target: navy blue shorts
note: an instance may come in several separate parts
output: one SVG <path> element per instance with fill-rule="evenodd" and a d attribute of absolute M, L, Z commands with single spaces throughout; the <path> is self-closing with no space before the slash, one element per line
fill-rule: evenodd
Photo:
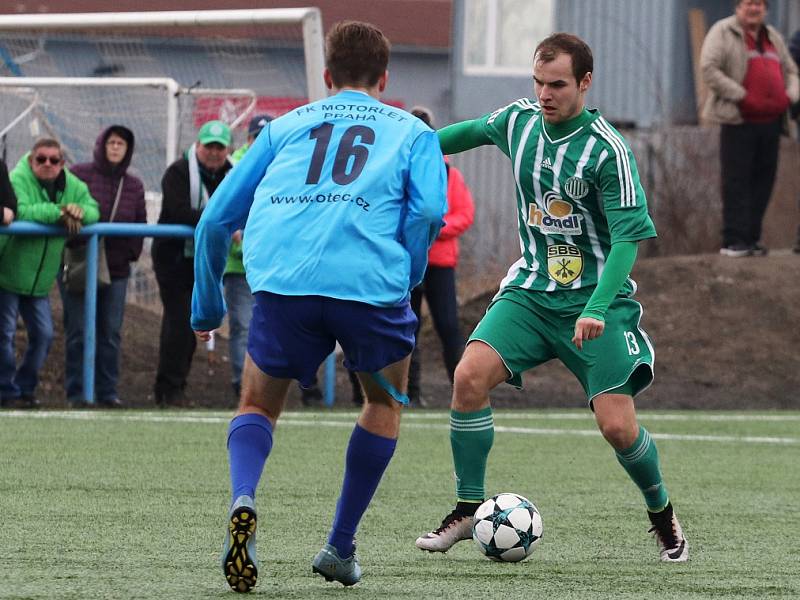
<path fill-rule="evenodd" d="M 297 379 L 304 388 L 314 384 L 319 366 L 334 349 L 337 340 L 344 351 L 346 368 L 355 371 L 374 373 L 408 356 L 414 348 L 417 319 L 408 303 L 395 307 L 377 307 L 364 303 L 319 296 L 287 296 L 257 291 L 248 338 L 248 352 L 255 363 L 263 372 L 275 378 Z"/>

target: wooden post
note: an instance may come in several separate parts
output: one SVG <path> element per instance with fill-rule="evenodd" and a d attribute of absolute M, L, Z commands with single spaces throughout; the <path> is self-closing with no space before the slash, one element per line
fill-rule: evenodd
<path fill-rule="evenodd" d="M 701 116 L 708 92 L 707 87 L 703 79 L 700 67 L 700 57 L 702 45 L 707 32 L 707 27 L 705 14 L 703 10 L 697 8 L 688 10 L 688 16 L 690 35 L 696 102 L 697 108 L 698 122 L 702 124 L 702 120 Z"/>

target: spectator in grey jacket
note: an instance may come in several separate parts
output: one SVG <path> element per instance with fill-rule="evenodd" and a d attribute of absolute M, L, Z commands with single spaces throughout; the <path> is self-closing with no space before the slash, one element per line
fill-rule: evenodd
<path fill-rule="evenodd" d="M 771 195 L 777 168 L 779 145 L 782 123 L 790 104 L 800 97 L 798 70 L 777 30 L 765 23 L 768 0 L 735 0 L 735 14 L 715 23 L 704 40 L 700 60 L 703 77 L 709 88 L 709 95 L 703 111 L 703 119 L 720 125 L 720 151 L 723 215 L 722 246 L 719 253 L 729 257 L 762 256 L 768 252 L 760 241 L 763 218 Z"/>

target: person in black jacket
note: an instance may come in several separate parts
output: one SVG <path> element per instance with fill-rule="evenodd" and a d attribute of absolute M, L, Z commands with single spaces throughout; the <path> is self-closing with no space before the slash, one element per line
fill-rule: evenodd
<path fill-rule="evenodd" d="M 191 298 L 194 281 L 193 264 L 194 240 L 190 238 L 155 238 L 152 248 L 153 264 L 163 306 L 158 367 L 154 390 L 156 404 L 162 407 L 191 405 L 184 393 L 196 344 L 195 337 L 190 325 Z M 221 121 L 209 121 L 200 128 L 197 140 L 182 157 L 168 167 L 162 178 L 162 205 L 158 223 L 196 225 L 208 200 L 232 166 L 228 157 L 232 139 L 230 128 Z"/>
<path fill-rule="evenodd" d="M 2 207 L 2 213 L 0 216 L 0 225 L 9 225 L 15 218 L 17 207 L 17 200 L 10 182 L 6 164 L 0 159 L 0 207 Z"/>

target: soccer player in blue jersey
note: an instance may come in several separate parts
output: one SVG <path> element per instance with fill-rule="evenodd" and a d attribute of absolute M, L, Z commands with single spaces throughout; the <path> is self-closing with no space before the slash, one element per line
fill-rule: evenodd
<path fill-rule="evenodd" d="M 196 229 L 195 285 L 192 302 L 192 326 L 202 340 L 220 325 L 225 312 L 221 283 L 231 233 L 245 228 L 243 254 L 247 279 L 256 299 L 251 325 L 239 408 L 229 427 L 228 440 L 232 495 L 223 567 L 229 586 L 239 593 L 251 590 L 257 579 L 255 491 L 272 444 L 272 433 L 293 378 L 306 386 L 313 383 L 319 365 L 339 341 L 348 368 L 357 372 L 367 398 L 347 448 L 343 483 L 328 541 L 312 561 L 313 571 L 348 586 L 357 583 L 362 575 L 353 546 L 356 529 L 395 450 L 410 356 L 417 321 L 409 305 L 409 292 L 424 276 L 429 246 L 438 234 L 446 208 L 446 170 L 436 134 L 410 113 L 383 104 L 377 99 L 386 86 L 389 43 L 380 30 L 366 23 L 345 22 L 335 25 L 326 37 L 325 82 L 335 95 L 301 107 L 267 124 L 249 151 L 213 195 Z"/>

